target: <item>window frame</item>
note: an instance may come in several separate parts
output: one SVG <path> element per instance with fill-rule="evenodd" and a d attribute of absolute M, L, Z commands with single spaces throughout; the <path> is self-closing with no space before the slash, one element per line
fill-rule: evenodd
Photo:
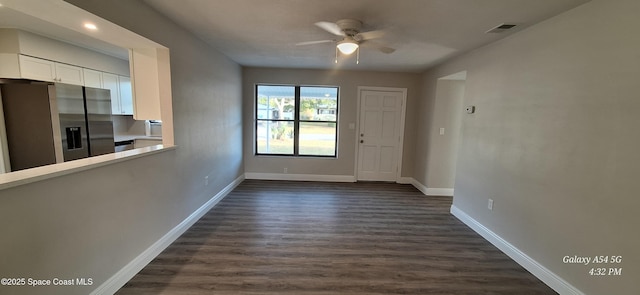
<path fill-rule="evenodd" d="M 340 87 L 331 85 L 301 85 L 279 84 L 261 84 L 254 85 L 254 124 L 253 128 L 254 136 L 254 156 L 276 156 L 289 157 L 312 158 L 338 158 L 338 141 L 340 98 Z M 258 86 L 269 86 L 294 87 L 294 114 L 293 119 L 264 119 L 258 118 L 259 109 L 258 96 Z M 324 88 L 331 88 L 336 90 L 336 100 L 335 121 L 319 120 L 304 120 L 300 119 L 301 95 L 301 88 L 305 87 Z M 273 153 L 260 153 L 258 146 L 258 125 L 260 121 L 281 122 L 293 122 L 293 154 Z M 300 154 L 300 123 L 331 123 L 335 124 L 334 144 L 333 155 L 318 155 Z"/>

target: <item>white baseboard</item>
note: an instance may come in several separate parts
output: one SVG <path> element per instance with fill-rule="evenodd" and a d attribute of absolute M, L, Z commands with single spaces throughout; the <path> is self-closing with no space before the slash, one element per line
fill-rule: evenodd
<path fill-rule="evenodd" d="M 397 179 L 396 183 L 403 184 L 413 184 L 413 183 L 415 180 L 411 177 L 401 177 Z"/>
<path fill-rule="evenodd" d="M 427 188 L 426 193 L 426 195 L 431 196 L 451 196 L 451 198 L 454 194 L 454 189 L 452 188 Z"/>
<path fill-rule="evenodd" d="M 460 220 L 491 243 L 519 264 L 550 287 L 560 294 L 584 295 L 585 294 L 551 271 L 499 236 L 495 233 L 452 204 L 451 209 L 451 213 Z"/>
<path fill-rule="evenodd" d="M 411 184 L 419 190 L 424 194 L 428 196 L 453 196 L 454 194 L 454 189 L 452 188 L 429 188 L 424 185 L 415 179 L 413 178 L 407 177 L 403 177 L 402 179 L 397 182 L 400 183 L 406 183 Z"/>
<path fill-rule="evenodd" d="M 428 188 L 424 185 L 416 180 L 417 179 L 412 178 L 411 180 L 411 184 L 419 190 L 425 195 L 428 195 Z"/>
<path fill-rule="evenodd" d="M 91 295 L 108 294 L 113 294 L 123 286 L 150 262 L 179 237 L 197 221 L 244 180 L 244 175 L 241 175 L 215 195 L 208 201 L 148 248 L 106 281 L 89 294 Z"/>
<path fill-rule="evenodd" d="M 325 175 L 303 174 L 293 174 L 271 173 L 253 173 L 249 172 L 245 174 L 245 179 L 268 180 L 275 180 L 298 181 L 307 181 L 330 182 L 356 182 L 354 175 Z"/>

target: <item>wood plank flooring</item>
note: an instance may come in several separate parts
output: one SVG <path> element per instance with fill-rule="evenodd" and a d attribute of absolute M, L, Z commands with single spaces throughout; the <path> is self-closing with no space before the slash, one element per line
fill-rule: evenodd
<path fill-rule="evenodd" d="M 451 197 L 426 197 L 410 185 L 382 183 L 325 183 L 246 180 L 123 287 L 117 294 L 457 294 L 557 294 L 449 213 Z"/>

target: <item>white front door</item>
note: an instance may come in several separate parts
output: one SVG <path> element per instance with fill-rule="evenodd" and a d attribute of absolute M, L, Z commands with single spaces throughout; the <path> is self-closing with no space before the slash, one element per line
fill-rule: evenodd
<path fill-rule="evenodd" d="M 404 95 L 403 91 L 387 91 L 361 90 L 360 95 L 360 109 L 358 142 L 359 146 L 358 153 L 358 170 L 357 179 L 368 181 L 396 181 L 398 176 L 400 148 L 403 129 L 402 118 L 403 113 Z"/>

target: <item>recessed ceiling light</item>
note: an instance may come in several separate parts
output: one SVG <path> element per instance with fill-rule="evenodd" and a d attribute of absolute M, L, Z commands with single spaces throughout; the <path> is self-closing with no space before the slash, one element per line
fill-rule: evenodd
<path fill-rule="evenodd" d="M 95 24 L 91 23 L 85 23 L 84 26 L 86 29 L 93 30 L 97 30 L 97 26 Z"/>

